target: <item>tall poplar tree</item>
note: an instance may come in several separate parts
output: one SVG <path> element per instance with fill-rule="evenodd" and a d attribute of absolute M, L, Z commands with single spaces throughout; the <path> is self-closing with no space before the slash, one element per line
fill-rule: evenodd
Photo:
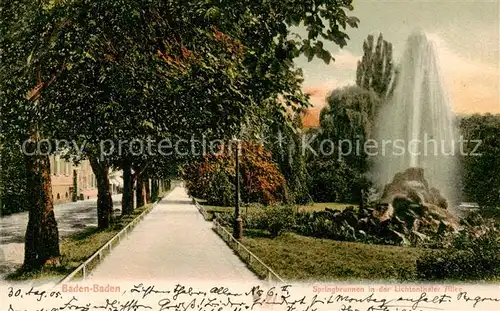
<path fill-rule="evenodd" d="M 374 91 L 382 98 L 386 98 L 390 92 L 391 85 L 393 82 L 395 74 L 394 74 L 392 50 L 392 44 L 383 39 L 383 35 L 380 34 L 376 43 L 373 35 L 369 35 L 363 44 L 363 49 L 364 53 L 362 59 L 358 61 L 356 77 L 356 84 L 365 89 Z"/>

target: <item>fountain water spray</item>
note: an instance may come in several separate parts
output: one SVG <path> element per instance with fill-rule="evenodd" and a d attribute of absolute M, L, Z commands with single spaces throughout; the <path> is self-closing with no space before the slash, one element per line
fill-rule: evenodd
<path fill-rule="evenodd" d="M 390 101 L 380 109 L 375 135 L 379 145 L 384 144 L 382 150 L 376 160 L 375 167 L 376 184 L 383 186 L 390 182 L 397 172 L 402 172 L 411 167 L 418 167 L 424 169 L 425 178 L 431 186 L 439 189 L 444 196 L 451 203 L 457 199 L 458 178 L 457 169 L 457 156 L 460 151 L 458 147 L 458 132 L 455 119 L 440 71 L 435 45 L 423 31 L 416 31 L 410 35 L 407 42 L 394 92 Z"/>

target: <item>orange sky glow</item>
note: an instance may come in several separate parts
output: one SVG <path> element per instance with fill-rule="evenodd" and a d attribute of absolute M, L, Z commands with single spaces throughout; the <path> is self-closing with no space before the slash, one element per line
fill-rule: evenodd
<path fill-rule="evenodd" d="M 453 53 L 439 37 L 433 38 L 437 48 L 439 61 L 442 75 L 446 89 L 449 95 L 453 111 L 458 114 L 489 113 L 500 113 L 500 70 L 488 64 L 475 62 Z M 326 103 L 325 99 L 332 90 L 348 85 L 354 85 L 354 77 L 351 81 L 328 81 L 318 85 L 309 86 L 304 88 L 304 92 L 310 94 L 312 106 L 305 115 L 303 121 L 305 127 L 313 127 L 319 125 L 319 113 Z M 355 70 L 357 61 L 353 55 L 347 55 L 344 51 L 335 57 L 340 61 L 332 64 L 332 75 L 334 75 L 336 70 Z"/>

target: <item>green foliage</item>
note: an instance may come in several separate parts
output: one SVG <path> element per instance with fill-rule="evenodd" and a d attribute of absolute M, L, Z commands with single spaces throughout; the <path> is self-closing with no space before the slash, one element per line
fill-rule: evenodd
<path fill-rule="evenodd" d="M 273 160 L 279 166 L 280 170 L 287 182 L 290 199 L 290 203 L 303 204 L 311 203 L 312 199 L 309 193 L 308 184 L 308 179 L 306 163 L 306 159 L 301 149 L 301 141 L 303 133 L 300 113 L 291 113 L 286 115 L 279 115 L 273 118 L 273 122 L 263 129 L 261 136 L 263 137 L 264 146 L 271 152 Z M 288 116 L 292 120 L 287 120 Z"/>
<path fill-rule="evenodd" d="M 344 31 L 350 27 L 357 27 L 358 19 L 345 13 L 353 9 L 351 0 L 305 4 L 298 0 L 285 2 L 276 0 L 255 2 L 222 0 L 216 3 L 204 0 L 186 1 L 139 0 L 93 1 L 86 0 L 64 1 L 38 1 L 18 0 L 3 3 L 0 43 L 2 58 L 0 73 L 0 125 L 3 134 L 12 142 L 23 141 L 30 137 L 72 140 L 80 144 L 86 142 L 82 155 L 70 145 L 68 157 L 77 161 L 88 158 L 97 177 L 99 228 L 108 228 L 112 210 L 112 202 L 106 177 L 111 167 L 126 168 L 133 166 L 136 179 L 141 172 L 156 177 L 169 174 L 167 167 L 176 167 L 186 159 L 182 157 L 168 157 L 162 160 L 143 151 L 139 156 L 129 152 L 104 154 L 99 143 L 108 142 L 127 151 L 135 139 L 181 139 L 194 135 L 225 139 L 240 132 L 242 124 L 249 123 L 252 113 L 272 110 L 268 116 L 308 106 L 308 97 L 302 92 L 302 72 L 294 66 L 293 60 L 303 54 L 310 60 L 317 56 L 328 63 L 332 57 L 323 47 L 323 39 L 344 47 L 349 39 Z M 256 158 L 244 162 L 246 199 L 266 203 L 287 201 L 286 184 L 276 167 L 266 161 L 270 157 L 259 153 Z M 26 189 L 32 202 L 42 202 L 43 197 L 50 198 L 48 186 L 41 191 Z M 307 38 L 300 39 L 290 30 L 302 23 L 308 32 Z M 44 221 L 35 225 L 34 232 L 42 232 L 49 227 Z M 227 178 L 219 174 L 216 179 L 224 184 Z M 50 172 L 46 171 L 45 185 L 49 185 Z"/>
<path fill-rule="evenodd" d="M 286 231 L 290 231 L 296 226 L 296 220 L 294 207 L 289 205 L 277 205 L 265 206 L 257 204 L 251 204 L 249 207 L 249 213 L 242 213 L 243 224 L 245 229 L 256 229 L 265 230 L 270 233 L 270 237 L 274 238 Z M 217 214 L 219 218 L 223 223 L 232 224 L 234 217 L 234 212 L 232 209 L 231 211 Z"/>
<path fill-rule="evenodd" d="M 364 54 L 362 60 L 358 61 L 356 77 L 356 84 L 365 89 L 374 91 L 382 98 L 386 98 L 391 90 L 391 84 L 394 80 L 395 74 L 393 66 L 392 51 L 392 44 L 383 39 L 382 33 L 380 34 L 375 45 L 374 40 L 374 36 L 370 34 L 364 42 L 363 46 Z"/>
<path fill-rule="evenodd" d="M 366 172 L 369 168 L 368 157 L 361 148 L 361 152 L 357 152 L 357 145 L 364 146 L 365 141 L 372 137 L 375 120 L 376 109 L 381 103 L 380 98 L 372 91 L 365 90 L 355 86 L 353 86 L 333 91 L 327 100 L 328 104 L 321 112 L 320 117 L 320 123 L 322 131 L 320 138 L 332 140 L 335 144 L 341 144 L 339 147 L 344 155 L 340 158 L 345 161 L 347 165 L 357 172 L 362 173 Z"/>
<path fill-rule="evenodd" d="M 321 111 L 320 118 L 321 130 L 317 133 L 311 132 L 310 135 L 317 135 L 313 142 L 313 149 L 320 151 L 317 155 L 309 154 L 307 167 L 310 178 L 310 188 L 313 199 L 320 202 L 360 202 L 362 198 L 361 194 L 362 190 L 366 192 L 369 186 L 364 175 L 370 167 L 369 157 L 364 153 L 363 147 L 367 139 L 371 138 L 375 121 L 376 109 L 381 105 L 381 100 L 374 91 L 364 89 L 357 86 L 352 86 L 333 91 L 327 99 L 328 105 Z"/>
<path fill-rule="evenodd" d="M 334 90 L 327 99 L 327 106 L 321 111 L 320 118 L 320 125 L 323 132 L 322 134 L 336 142 L 345 139 L 351 140 L 353 144 L 357 139 L 363 144 L 367 138 L 371 138 L 375 121 L 376 109 L 381 105 L 381 100 L 375 92 L 355 86 L 351 86 L 340 89 Z M 347 144 L 342 146 L 344 152 L 348 151 Z"/>
<path fill-rule="evenodd" d="M 355 172 L 346 165 L 346 163 L 332 158 L 323 157 L 317 156 L 319 157 L 312 157 L 307 164 L 307 168 L 309 179 L 309 184 L 310 194 L 314 202 L 356 202 L 356 198 L 353 194 L 354 191 L 353 182 L 356 179 Z"/>
<path fill-rule="evenodd" d="M 0 148 L 0 215 L 4 215 L 24 211 L 29 209 L 26 198 L 28 194 L 27 183 L 26 185 L 27 172 L 22 153 L 19 145 L 10 143 L 4 143 Z"/>
<path fill-rule="evenodd" d="M 211 205 L 230 206 L 234 205 L 235 201 L 235 185 L 231 182 L 230 177 L 226 171 L 220 167 L 214 172 L 211 180 L 208 185 L 208 190 L 206 194 L 207 203 Z"/>
<path fill-rule="evenodd" d="M 461 220 L 462 229 L 457 233 L 451 233 L 449 232 L 431 237 L 433 242 L 425 246 L 438 248 L 441 250 L 433 256 L 422 256 L 417 262 L 417 273 L 419 278 L 424 279 L 450 279 L 467 280 L 490 279 L 500 276 L 500 224 L 493 219 L 485 218 L 481 217 L 480 212 L 474 212 Z"/>
<path fill-rule="evenodd" d="M 480 215 L 481 213 L 482 217 L 495 219 L 498 221 L 500 221 L 500 207 L 485 207 L 480 210 Z"/>
<path fill-rule="evenodd" d="M 263 228 L 271 233 L 271 237 L 277 237 L 281 232 L 289 230 L 293 228 L 295 224 L 295 218 L 294 211 L 293 207 L 289 206 L 272 206 L 265 209 L 262 216 L 262 220 Z"/>
<path fill-rule="evenodd" d="M 355 229 L 347 222 L 337 222 L 327 215 L 330 213 L 318 212 L 312 213 L 301 213 L 297 214 L 297 221 L 296 232 L 302 235 L 320 238 L 326 238 L 343 241 L 355 241 L 356 239 Z"/>
<path fill-rule="evenodd" d="M 302 72 L 294 67 L 293 60 L 304 53 L 311 59 L 316 56 L 328 62 L 331 56 L 323 47 L 323 39 L 344 47 L 349 37 L 342 31 L 350 27 L 357 27 L 358 20 L 346 14 L 352 7 L 350 0 L 340 2 L 304 5 L 300 2 L 263 1 L 256 3 L 225 1 L 215 3 L 204 1 L 175 2 L 134 0 L 130 1 L 62 1 L 24 1 L 10 2 L 1 8 L 4 19 L 1 42 L 3 65 L 0 72 L 2 129 L 22 140 L 31 135 L 36 122 L 45 137 L 87 140 L 84 157 L 98 154 L 98 142 L 137 139 L 186 137 L 197 133 L 219 138 L 231 137 L 250 116 L 264 108 L 283 112 L 288 107 L 299 108 L 307 105 L 308 98 L 302 92 Z M 297 40 L 290 28 L 302 23 L 308 31 L 307 39 Z M 104 170 L 111 165 L 122 166 L 124 158 L 106 157 L 102 164 Z M 143 164 L 157 160 L 144 156 L 126 160 Z M 39 102 L 34 106 L 25 96 L 34 89 Z M 160 167 L 163 161 L 155 161 Z"/>
<path fill-rule="evenodd" d="M 357 26 L 358 20 L 344 12 L 353 9 L 350 1 L 304 5 L 299 2 L 262 1 L 257 3 L 226 1 L 215 3 L 203 1 L 175 2 L 134 0 L 130 1 L 53 1 L 52 2 L 16 1 L 2 8 L 6 23 L 2 23 L 2 60 L 6 65 L 1 68 L 2 129 L 22 139 L 31 134 L 36 119 L 45 137 L 87 140 L 84 157 L 98 153 L 98 141 L 110 141 L 152 138 L 176 138 L 202 134 L 221 139 L 237 133 L 241 124 L 263 109 L 283 112 L 286 108 L 307 106 L 307 98 L 301 90 L 302 72 L 294 67 L 293 60 L 302 54 L 330 61 L 329 53 L 323 49 L 323 39 L 343 46 L 347 43 L 348 36 L 341 30 Z M 297 40 L 290 29 L 301 22 L 307 27 L 308 39 Z M 157 161 L 151 166 L 161 170 L 163 162 L 144 156 L 128 160 L 142 163 Z M 24 97 L 35 87 L 38 91 L 39 104 L 35 107 Z M 123 166 L 123 158 L 106 157 L 103 165 Z"/>
<path fill-rule="evenodd" d="M 400 241 L 391 231 L 389 223 L 382 223 L 372 216 L 372 210 L 366 209 L 360 209 L 350 206 L 341 211 L 327 208 L 323 211 L 307 212 L 299 212 L 296 216 L 296 225 L 294 231 L 302 235 L 318 238 L 324 238 L 342 241 L 362 242 L 369 244 L 401 245 Z"/>
<path fill-rule="evenodd" d="M 494 278 L 500 276 L 500 236 L 497 230 L 492 230 L 479 236 L 472 237 L 470 231 L 465 231 L 456 238 L 455 248 L 444 250 L 436 254 L 422 256 L 417 262 L 417 274 L 419 278 L 428 280 L 445 279 L 468 280 L 481 280 Z"/>
<path fill-rule="evenodd" d="M 463 186 L 463 190 L 468 200 L 476 202 L 482 207 L 493 208 L 500 207 L 500 115 L 495 115 L 488 114 L 484 115 L 475 115 L 462 117 L 459 122 L 461 133 L 465 142 L 463 150 L 467 156 L 462 157 Z"/>

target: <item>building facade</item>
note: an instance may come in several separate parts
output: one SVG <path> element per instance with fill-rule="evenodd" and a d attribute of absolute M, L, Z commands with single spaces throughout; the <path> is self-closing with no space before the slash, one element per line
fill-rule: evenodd
<path fill-rule="evenodd" d="M 52 189 L 54 201 L 55 204 L 58 204 L 67 202 L 71 202 L 74 190 L 73 174 L 76 170 L 77 180 L 77 198 L 91 199 L 97 197 L 97 188 L 96 179 L 88 160 L 82 161 L 79 165 L 75 166 L 74 164 L 63 159 L 56 155 L 50 157 Z"/>

